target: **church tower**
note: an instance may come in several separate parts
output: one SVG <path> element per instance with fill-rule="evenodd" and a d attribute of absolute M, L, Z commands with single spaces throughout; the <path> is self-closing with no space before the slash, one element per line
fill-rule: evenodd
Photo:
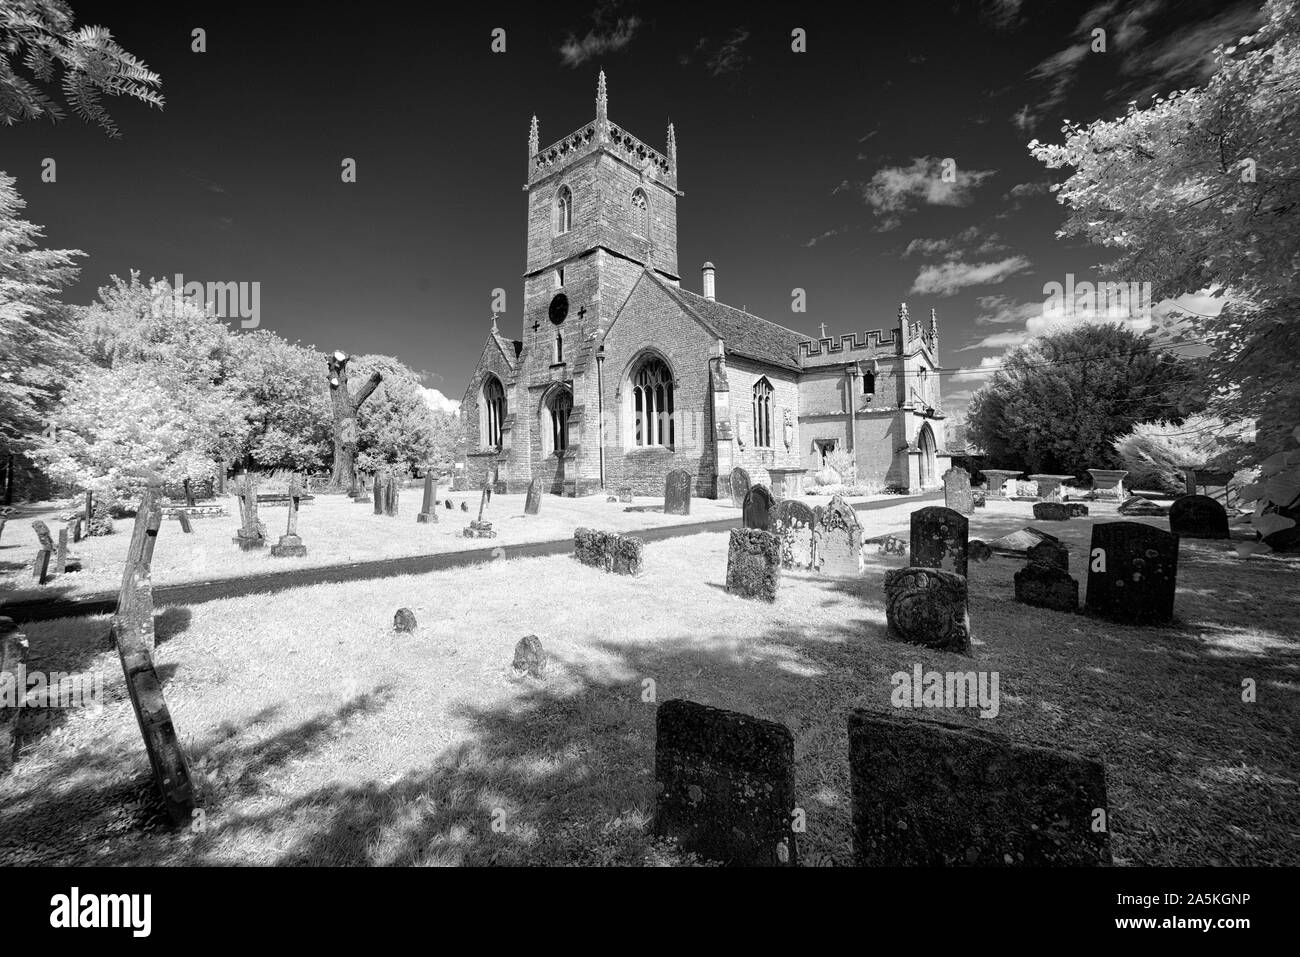
<path fill-rule="evenodd" d="M 513 433 L 512 470 L 541 478 L 543 490 L 577 495 L 598 488 L 600 479 L 599 344 L 606 328 L 646 268 L 670 283 L 680 284 L 677 263 L 677 178 L 675 130 L 668 125 L 666 153 L 654 150 L 609 119 L 606 79 L 603 70 L 598 77 L 595 120 L 544 148 L 535 115 L 529 129 L 527 192 L 527 238 L 519 399 Z"/>

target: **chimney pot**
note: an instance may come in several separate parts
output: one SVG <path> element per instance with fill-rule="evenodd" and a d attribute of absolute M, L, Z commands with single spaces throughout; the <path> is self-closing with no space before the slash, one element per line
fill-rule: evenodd
<path fill-rule="evenodd" d="M 714 264 L 710 262 L 705 262 L 702 267 L 702 294 L 705 299 L 711 301 L 715 301 L 715 269 Z"/>

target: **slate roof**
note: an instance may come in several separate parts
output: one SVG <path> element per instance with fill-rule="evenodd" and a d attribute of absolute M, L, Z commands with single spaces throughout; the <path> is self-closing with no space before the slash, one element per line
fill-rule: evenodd
<path fill-rule="evenodd" d="M 721 302 L 711 301 L 697 294 L 667 283 L 647 270 L 648 275 L 684 309 L 693 315 L 725 342 L 728 353 L 794 371 L 799 371 L 799 343 L 807 341 L 809 337 Z"/>

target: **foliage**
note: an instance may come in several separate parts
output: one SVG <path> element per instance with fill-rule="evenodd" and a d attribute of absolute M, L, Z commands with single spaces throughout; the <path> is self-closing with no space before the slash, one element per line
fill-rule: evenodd
<path fill-rule="evenodd" d="M 856 462 L 852 453 L 838 447 L 826 454 L 826 464 L 840 476 L 842 482 L 846 485 L 853 485 L 856 479 Z"/>
<path fill-rule="evenodd" d="M 1258 481 L 1244 488 L 1241 496 L 1243 503 L 1255 502 L 1255 507 L 1251 520 L 1252 526 L 1266 541 L 1239 544 L 1236 549 L 1243 558 L 1257 552 L 1265 552 L 1275 547 L 1281 550 L 1293 550 L 1300 546 L 1299 526 L 1297 521 L 1300 517 L 1300 446 L 1300 426 L 1291 431 L 1291 448 L 1277 452 L 1260 463 L 1260 472 Z"/>
<path fill-rule="evenodd" d="M 366 355 L 355 358 L 351 365 L 351 377 L 361 382 L 375 371 L 381 372 L 384 380 L 358 412 L 359 439 L 356 466 L 360 471 L 375 471 L 380 468 L 394 466 L 403 471 L 421 470 L 432 464 L 435 456 L 435 418 L 424 399 L 418 375 L 397 359 L 388 356 Z"/>
<path fill-rule="evenodd" d="M 0 6 L 0 124 L 8 126 L 45 116 L 57 120 L 65 115 L 62 108 L 39 86 L 58 83 L 70 108 L 84 121 L 97 123 L 111 138 L 121 136 L 116 125 L 101 103 L 102 95 L 126 95 L 162 109 L 164 101 L 158 90 L 161 78 L 115 42 L 108 30 L 100 26 L 75 27 L 73 10 L 61 0 L 8 0 Z"/>
<path fill-rule="evenodd" d="M 1198 415 L 1188 417 L 1182 424 L 1164 421 L 1137 424 L 1130 432 L 1116 439 L 1114 444 L 1123 466 L 1129 473 L 1126 481 L 1130 487 L 1180 493 L 1185 489 L 1184 468 L 1203 469 L 1217 465 L 1236 444 L 1234 440 L 1248 430 L 1245 423 L 1228 423 L 1214 416 Z"/>
<path fill-rule="evenodd" d="M 987 467 L 1023 469 L 1026 473 L 1040 472 L 1081 475 L 1087 468 L 1109 468 L 1120 464 L 1113 440 L 1142 421 L 1179 418 L 1172 394 L 1187 384 L 1191 375 L 1187 365 L 1172 354 L 1154 348 L 1147 339 L 1125 328 L 1110 324 L 1089 324 L 1052 333 L 1006 353 L 1001 367 L 971 399 L 967 422 L 969 439 L 985 450 Z"/>
<path fill-rule="evenodd" d="M 322 372 L 326 358 L 316 351 L 287 341 L 266 330 L 256 330 L 233 337 L 235 377 L 239 380 L 239 392 L 249 401 L 247 438 L 239 457 L 263 468 L 286 468 L 307 471 L 318 470 L 331 456 L 331 412 L 328 388 Z"/>
<path fill-rule="evenodd" d="M 1104 272 L 1120 281 L 1150 281 L 1154 301 L 1207 292 L 1231 302 L 1217 317 L 1192 316 L 1190 328 L 1212 348 L 1205 386 L 1214 411 L 1229 418 L 1262 416 L 1257 442 L 1259 458 L 1279 447 L 1300 409 L 1300 392 L 1291 363 L 1300 350 L 1300 4 L 1295 0 L 1266 0 L 1263 26 L 1253 35 L 1216 51 L 1215 71 L 1202 88 L 1171 92 L 1141 111 L 1133 103 L 1121 118 L 1084 125 L 1065 123 L 1062 145 L 1028 144 L 1032 155 L 1051 168 L 1074 167 L 1071 175 L 1058 188 L 1058 199 L 1070 209 L 1060 235 L 1084 237 L 1119 254 Z"/>
<path fill-rule="evenodd" d="M 78 250 L 48 250 L 36 248 L 43 230 L 18 216 L 26 205 L 14 187 L 15 179 L 0 171 L 0 340 L 4 345 L 0 376 L 0 447 L 5 453 L 28 448 L 30 436 L 44 428 L 46 416 L 76 360 L 75 326 L 69 309 L 58 300 L 63 289 L 77 278 L 78 268 L 73 263 L 74 257 L 86 255 Z"/>

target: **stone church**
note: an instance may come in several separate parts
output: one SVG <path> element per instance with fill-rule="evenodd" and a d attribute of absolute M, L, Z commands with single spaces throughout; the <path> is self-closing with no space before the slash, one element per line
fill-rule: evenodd
<path fill-rule="evenodd" d="M 674 128 L 668 125 L 665 151 L 654 150 L 609 119 L 605 76 L 598 79 L 595 120 L 543 149 L 535 116 L 530 127 L 527 186 L 527 247 L 521 339 L 507 338 L 494 323 L 463 399 L 463 484 L 474 488 L 493 476 L 498 491 L 521 492 L 537 477 L 546 491 L 573 497 L 630 486 L 637 494 L 662 495 L 667 472 L 681 468 L 693 476 L 695 496 L 729 497 L 731 470 L 738 466 L 779 494 L 797 494 L 802 479 L 823 467 L 831 451 L 849 452 L 856 462 L 858 481 L 912 492 L 936 486 L 948 465 L 940 391 L 937 317 L 913 322 L 904 303 L 892 328 L 815 339 L 717 300 L 714 265 L 704 263 L 700 293 L 683 288 L 677 260 L 678 161 Z"/>

